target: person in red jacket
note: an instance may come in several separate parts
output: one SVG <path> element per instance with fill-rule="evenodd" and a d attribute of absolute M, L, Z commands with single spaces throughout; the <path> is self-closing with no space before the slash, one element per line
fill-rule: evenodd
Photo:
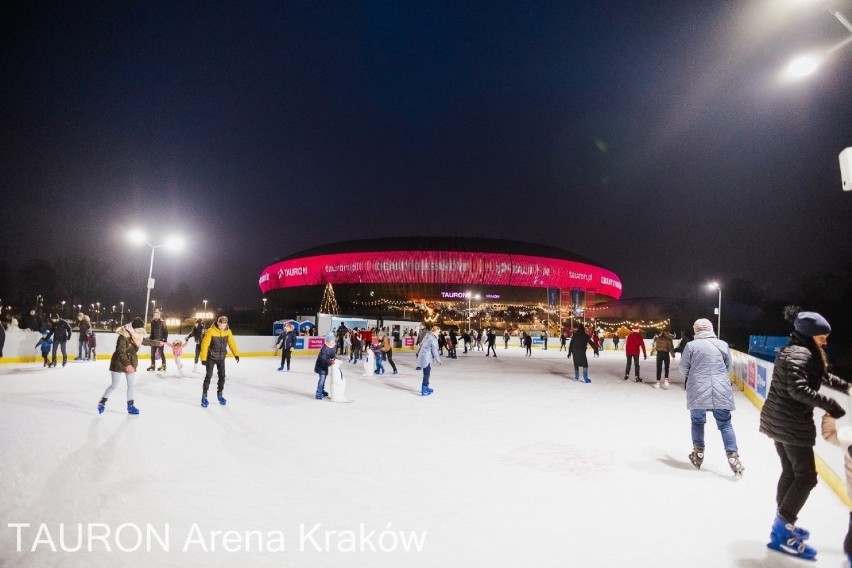
<path fill-rule="evenodd" d="M 645 360 L 647 355 L 643 337 L 639 332 L 640 328 L 637 324 L 632 328 L 632 332 L 627 336 L 625 344 L 625 350 L 627 361 L 625 371 L 624 380 L 628 380 L 631 368 L 631 363 L 635 361 L 635 382 L 642 382 L 640 375 L 639 355 L 640 348 Z"/>

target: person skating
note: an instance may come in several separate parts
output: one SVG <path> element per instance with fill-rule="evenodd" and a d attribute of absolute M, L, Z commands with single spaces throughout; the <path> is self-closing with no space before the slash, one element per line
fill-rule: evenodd
<path fill-rule="evenodd" d="M 198 364 L 200 360 L 201 346 L 205 329 L 202 318 L 198 318 L 189 334 L 185 337 L 185 342 L 188 342 L 191 337 L 195 342 L 195 350 L 193 372 L 197 372 Z"/>
<path fill-rule="evenodd" d="M 531 334 L 524 332 L 523 335 L 523 345 L 525 349 L 525 356 L 531 357 L 532 338 Z"/>
<path fill-rule="evenodd" d="M 845 426 L 838 428 L 836 423 L 836 419 L 826 412 L 822 419 L 821 429 L 823 438 L 830 443 L 842 448 L 844 455 L 844 466 L 846 482 L 847 495 L 852 499 L 852 426 Z M 848 562 L 852 565 L 852 512 L 850 512 L 847 532 L 844 540 L 843 547 Z"/>
<path fill-rule="evenodd" d="M 81 312 L 79 312 L 75 324 L 78 328 L 79 335 L 78 336 L 78 355 L 76 360 L 84 360 L 88 359 L 89 355 L 86 333 L 91 328 L 90 318 Z"/>
<path fill-rule="evenodd" d="M 67 355 L 66 346 L 67 342 L 71 337 L 73 332 L 70 325 L 64 320 L 59 318 L 58 314 L 51 314 L 51 322 L 52 326 L 49 337 L 53 339 L 53 345 L 51 353 L 51 360 L 50 367 L 55 367 L 57 363 L 57 350 L 61 350 L 62 356 L 62 366 L 64 367 L 67 362 Z"/>
<path fill-rule="evenodd" d="M 624 381 L 629 378 L 631 367 L 631 363 L 635 363 L 635 382 L 643 382 L 640 373 L 639 359 L 640 349 L 646 361 L 647 353 L 642 335 L 639 333 L 640 327 L 636 324 L 627 336 L 625 344 L 625 352 L 627 359 L 624 376 Z"/>
<path fill-rule="evenodd" d="M 582 366 L 584 382 L 589 384 L 591 381 L 588 376 L 587 346 L 591 346 L 594 350 L 594 345 L 591 338 L 587 334 L 583 325 L 578 322 L 576 330 L 572 335 L 568 347 L 568 359 L 573 356 L 574 364 L 575 381 L 579 381 L 579 370 Z"/>
<path fill-rule="evenodd" d="M 656 381 L 655 386 L 656 390 L 660 388 L 669 389 L 669 377 L 670 361 L 676 354 L 672 337 L 668 330 L 663 329 L 658 335 L 654 337 L 652 349 L 652 355 L 656 354 Z M 661 376 L 664 367 L 664 381 L 661 386 Z"/>
<path fill-rule="evenodd" d="M 497 357 L 496 352 L 495 346 L 496 340 L 496 335 L 493 329 L 488 328 L 486 335 L 486 342 L 487 346 L 486 353 L 486 357 L 489 356 L 489 352 L 492 352 L 495 358 Z"/>
<path fill-rule="evenodd" d="M 329 372 L 329 366 L 333 364 L 336 360 L 337 351 L 336 347 L 337 341 L 334 333 L 331 332 L 326 335 L 324 343 L 319 352 L 315 363 L 314 372 L 318 374 L 318 379 L 315 397 L 318 401 L 330 395 L 324 389 L 326 379 Z"/>
<path fill-rule="evenodd" d="M 438 335 L 440 332 L 440 326 L 433 326 L 431 333 L 426 333 L 423 339 L 416 354 L 418 363 L 417 368 L 422 370 L 423 374 L 421 389 L 421 396 L 426 396 L 431 395 L 434 391 L 430 386 L 431 366 L 432 362 L 437 362 L 440 366 L 441 362 L 438 344 Z"/>
<path fill-rule="evenodd" d="M 220 405 L 227 405 L 227 400 L 222 396 L 225 384 L 225 360 L 229 348 L 236 362 L 239 363 L 240 357 L 231 331 L 228 326 L 228 317 L 220 316 L 217 320 L 216 325 L 211 327 L 204 335 L 201 348 L 201 360 L 206 369 L 201 402 L 201 406 L 206 408 L 208 404 L 207 394 L 214 367 L 216 368 L 218 373 L 217 398 Z"/>
<path fill-rule="evenodd" d="M 680 364 L 680 369 L 684 376 L 689 378 L 687 388 L 687 406 L 690 412 L 693 452 L 688 456 L 694 467 L 700 469 L 704 458 L 704 432 L 707 411 L 712 413 L 721 434 L 729 466 L 735 475 L 741 475 L 744 469 L 739 456 L 735 433 L 731 419 L 731 412 L 735 407 L 729 375 L 732 361 L 728 345 L 714 336 L 712 323 L 708 319 L 700 318 L 694 323 L 695 341 L 686 346 Z"/>
<path fill-rule="evenodd" d="M 50 336 L 50 331 L 46 329 L 41 331 L 42 336 L 41 337 L 35 346 L 36 349 L 40 348 L 43 361 L 43 367 L 48 367 L 50 364 L 49 358 L 50 352 L 53 342 Z"/>
<path fill-rule="evenodd" d="M 813 413 L 817 406 L 834 418 L 842 418 L 846 412 L 836 400 L 819 393 L 822 385 L 849 394 L 849 383 L 831 373 L 825 349 L 832 328 L 827 320 L 817 312 L 799 312 L 794 321 L 794 329 L 787 344 L 779 352 L 776 358 L 768 394 L 760 414 L 760 431 L 772 439 L 781 463 L 781 471 L 776 490 L 776 515 L 770 531 L 769 548 L 783 553 L 810 560 L 816 557 L 818 551 L 804 542 L 810 537 L 808 530 L 796 526 L 799 514 L 817 483 L 817 476 L 813 448 L 817 439 Z M 685 353 L 700 340 L 697 335 L 687 346 Z"/>
<path fill-rule="evenodd" d="M 292 324 L 288 323 L 287 322 L 282 333 L 278 338 L 276 342 L 276 349 L 280 344 L 282 352 L 280 365 L 277 371 L 290 371 L 292 351 L 295 347 L 297 339 L 297 335 Z"/>
<path fill-rule="evenodd" d="M 161 367 L 156 370 L 161 371 L 166 371 L 166 361 L 163 344 L 167 342 L 168 332 L 165 323 L 161 318 L 161 311 L 157 308 L 153 314 L 151 324 L 151 329 L 149 337 L 152 341 L 157 341 L 159 345 L 151 348 L 151 363 L 147 370 L 151 371 L 155 370 L 156 357 L 158 353 L 161 361 Z"/>
<path fill-rule="evenodd" d="M 397 368 L 393 360 L 393 346 L 391 338 L 385 331 L 380 334 L 380 342 L 379 342 L 381 354 L 377 359 L 381 359 L 383 354 L 393 370 L 394 375 L 398 374 Z M 381 373 L 384 373 L 383 368 Z"/>
<path fill-rule="evenodd" d="M 145 329 L 141 318 L 136 317 L 131 323 L 117 329 L 118 337 L 115 350 L 110 361 L 111 384 L 107 388 L 98 404 L 97 410 L 100 415 L 104 412 L 106 403 L 111 393 L 118 387 L 122 374 L 125 376 L 127 385 L 127 413 L 137 416 L 140 412 L 135 405 L 135 385 L 136 371 L 138 367 L 138 350 L 142 345 L 153 346 L 158 342 L 144 337 Z"/>

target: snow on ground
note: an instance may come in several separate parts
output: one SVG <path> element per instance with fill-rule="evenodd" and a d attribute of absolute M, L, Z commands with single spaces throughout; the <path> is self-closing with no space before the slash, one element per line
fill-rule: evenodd
<path fill-rule="evenodd" d="M 591 384 L 575 383 L 571 363 L 556 349 L 534 351 L 530 359 L 514 346 L 493 359 L 478 352 L 447 360 L 432 373 L 433 396 L 421 397 L 412 353 L 395 352 L 400 375 L 361 377 L 361 366 L 347 366 L 349 405 L 315 400 L 314 356 L 295 357 L 291 373 L 278 372 L 275 358 L 228 359 L 227 406 L 199 407 L 202 375 L 189 372 L 141 373 L 136 395 L 139 417 L 126 414 L 123 388 L 115 392 L 102 416 L 95 407 L 109 380 L 108 361 L 71 363 L 65 368 L 45 369 L 39 364 L 0 365 L 0 565 L 20 567 L 179 566 L 388 566 L 767 567 L 804 565 L 764 548 L 775 510 L 774 487 L 780 468 L 771 441 L 758 432 L 758 411 L 738 392 L 734 423 L 746 472 L 740 480 L 732 476 L 712 416 L 707 427 L 707 459 L 699 472 L 686 460 L 692 444 L 680 373 L 674 371 L 671 391 L 623 380 L 624 352 L 607 352 L 590 362 Z M 800 524 L 811 529 L 820 565 L 842 566 L 848 512 L 826 485 L 820 482 L 803 510 Z M 641 366 L 647 381 L 653 376 L 652 358 Z"/>

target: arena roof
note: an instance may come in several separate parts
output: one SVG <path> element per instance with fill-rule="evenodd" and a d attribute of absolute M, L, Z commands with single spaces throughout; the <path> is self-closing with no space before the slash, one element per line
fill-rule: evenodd
<path fill-rule="evenodd" d="M 534 289 L 553 288 L 584 291 L 615 299 L 621 296 L 622 287 L 619 277 L 606 268 L 590 260 L 553 247 L 506 240 L 462 237 L 408 237 L 359 240 L 333 243 L 308 249 L 283 258 L 264 269 L 258 281 L 262 293 L 280 289 L 293 289 L 327 284 L 342 285 L 476 285 Z"/>

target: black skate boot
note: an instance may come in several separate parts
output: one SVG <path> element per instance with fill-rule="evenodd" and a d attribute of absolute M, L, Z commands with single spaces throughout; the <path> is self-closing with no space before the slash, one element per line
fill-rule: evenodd
<path fill-rule="evenodd" d="M 744 467 L 739 458 L 738 452 L 734 451 L 735 452 L 726 452 L 729 465 L 736 476 L 741 476 L 744 471 Z"/>
<path fill-rule="evenodd" d="M 703 462 L 704 456 L 704 447 L 694 447 L 693 452 L 688 456 L 691 462 L 696 469 L 700 469 Z"/>

